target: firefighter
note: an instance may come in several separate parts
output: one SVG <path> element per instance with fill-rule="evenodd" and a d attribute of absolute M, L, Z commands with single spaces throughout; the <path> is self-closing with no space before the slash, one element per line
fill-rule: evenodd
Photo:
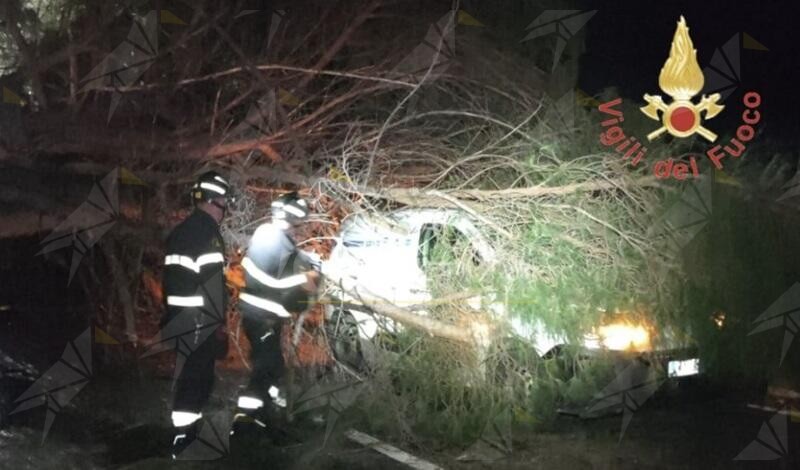
<path fill-rule="evenodd" d="M 225 328 L 225 315 L 228 302 L 224 276 L 225 246 L 218 227 L 226 213 L 227 204 L 232 198 L 230 185 L 219 173 L 210 171 L 201 175 L 191 189 L 194 210 L 184 221 L 174 228 L 168 237 L 163 282 L 166 310 L 162 325 L 162 335 L 175 335 L 177 353 L 176 376 L 171 417 L 174 431 L 172 457 L 176 458 L 195 438 L 204 406 L 209 398 L 214 382 L 214 362 L 227 353 L 227 336 Z"/>
<path fill-rule="evenodd" d="M 314 261 L 308 254 L 298 250 L 293 239 L 295 228 L 307 219 L 309 212 L 308 203 L 293 192 L 280 197 L 271 204 L 272 222 L 258 227 L 251 239 L 248 250 L 242 261 L 246 284 L 239 296 L 239 307 L 242 325 L 252 347 L 251 357 L 252 373 L 249 384 L 238 399 L 237 408 L 231 435 L 245 428 L 265 430 L 267 417 L 278 408 L 285 407 L 286 403 L 279 388 L 279 383 L 286 369 L 281 350 L 281 328 L 293 314 L 298 314 L 307 309 L 319 281 L 319 272 L 313 269 Z"/>

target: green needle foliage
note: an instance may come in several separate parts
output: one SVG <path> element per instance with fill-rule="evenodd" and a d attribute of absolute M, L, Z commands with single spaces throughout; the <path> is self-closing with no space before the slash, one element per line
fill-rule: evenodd
<path fill-rule="evenodd" d="M 468 444 L 481 438 L 511 445 L 513 430 L 522 427 L 538 429 L 550 425 L 559 408 L 579 409 L 614 379 L 613 360 L 601 356 L 588 360 L 579 353 L 584 337 L 604 322 L 621 321 L 649 325 L 657 345 L 689 344 L 683 322 L 682 276 L 676 252 L 669 248 L 672 230 L 663 217 L 676 192 L 671 187 L 653 185 L 641 171 L 625 167 L 618 155 L 597 153 L 598 119 L 591 111 L 577 107 L 575 126 L 564 129 L 534 118 L 522 126 L 510 119 L 505 126 L 483 126 L 473 135 L 460 134 L 449 146 L 468 141 L 473 148 L 502 140 L 497 157 L 486 161 L 481 178 L 471 180 L 472 174 L 447 177 L 437 189 L 496 189 L 530 187 L 568 188 L 534 197 L 513 197 L 469 202 L 470 207 L 492 222 L 493 227 L 478 221 L 494 249 L 494 260 L 477 260 L 467 237 L 445 231 L 436 234 L 433 248 L 425 248 L 429 286 L 437 298 L 461 292 L 475 292 L 482 297 L 479 312 L 458 303 L 435 307 L 426 313 L 440 320 L 468 324 L 472 321 L 488 321 L 495 330 L 491 344 L 456 344 L 410 330 L 404 331 L 384 349 L 390 351 L 376 369 L 372 392 L 361 408 L 373 429 L 422 444 Z M 547 332 L 566 341 L 559 354 L 539 357 L 531 337 L 516 337 L 509 324 L 511 319 Z M 601 183 L 602 189 L 568 189 L 589 183 Z M 511 235 L 500 234 L 494 227 L 501 227 Z M 508 137 L 508 127 L 518 130 Z"/>

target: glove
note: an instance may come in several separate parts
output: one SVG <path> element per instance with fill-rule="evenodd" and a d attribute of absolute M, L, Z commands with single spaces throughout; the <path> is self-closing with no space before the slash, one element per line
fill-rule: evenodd
<path fill-rule="evenodd" d="M 246 286 L 244 270 L 241 264 L 233 264 L 225 271 L 226 284 L 231 287 L 237 290 L 240 290 Z"/>

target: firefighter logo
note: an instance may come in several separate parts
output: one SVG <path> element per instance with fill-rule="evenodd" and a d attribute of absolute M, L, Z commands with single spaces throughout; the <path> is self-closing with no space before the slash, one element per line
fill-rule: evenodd
<path fill-rule="evenodd" d="M 645 94 L 644 98 L 648 104 L 640 109 L 645 115 L 654 120 L 661 120 L 663 126 L 646 135 L 649 141 L 653 141 L 666 132 L 676 137 L 683 138 L 698 134 L 710 142 L 717 140 L 717 134 L 702 126 L 703 119 L 711 119 L 725 108 L 717 102 L 722 98 L 718 92 L 708 96 L 704 95 L 698 104 L 692 103 L 692 98 L 702 90 L 704 85 L 704 75 L 697 61 L 696 54 L 685 19 L 681 15 L 671 46 L 670 54 L 659 75 L 659 87 L 673 99 L 672 103 L 666 104 L 660 96 Z"/>

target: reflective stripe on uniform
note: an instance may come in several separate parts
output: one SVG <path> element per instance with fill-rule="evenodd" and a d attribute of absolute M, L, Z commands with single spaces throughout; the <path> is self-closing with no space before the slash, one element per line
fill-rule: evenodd
<path fill-rule="evenodd" d="M 286 399 L 280 396 L 280 392 L 278 388 L 274 386 L 270 386 L 268 392 L 274 404 L 282 408 L 286 408 L 287 404 Z"/>
<path fill-rule="evenodd" d="M 194 261 L 191 257 L 185 256 L 173 254 L 174 255 L 166 255 L 164 265 L 180 265 L 190 270 L 197 272 Z"/>
<path fill-rule="evenodd" d="M 246 293 L 242 293 L 238 296 L 240 300 L 248 304 L 282 317 L 289 317 L 292 315 L 281 305 L 273 301 Z"/>
<path fill-rule="evenodd" d="M 201 255 L 195 260 L 188 256 L 177 254 L 170 254 L 165 257 L 165 265 L 179 265 L 194 272 L 199 273 L 203 265 L 215 263 L 224 263 L 224 255 L 220 252 L 213 252 Z"/>
<path fill-rule="evenodd" d="M 262 284 L 268 287 L 276 289 L 286 289 L 302 285 L 306 283 L 307 279 L 305 274 L 298 274 L 281 279 L 277 279 L 271 276 L 262 270 L 249 258 L 245 257 L 241 263 L 242 266 L 249 275 Z"/>
<path fill-rule="evenodd" d="M 199 256 L 195 262 L 195 265 L 199 268 L 206 264 L 219 263 L 224 263 L 224 255 L 220 252 L 213 252 L 211 253 L 207 253 Z"/>
<path fill-rule="evenodd" d="M 260 408 L 264 406 L 263 400 L 253 397 L 243 396 L 238 397 L 237 406 L 243 409 L 256 409 Z"/>
<path fill-rule="evenodd" d="M 171 419 L 174 427 L 182 427 L 190 425 L 201 418 L 202 418 L 202 414 L 198 413 L 179 411 L 173 411 L 171 414 Z"/>
<path fill-rule="evenodd" d="M 167 296 L 166 304 L 171 306 L 186 307 L 200 307 L 204 305 L 204 300 L 202 296 Z"/>
<path fill-rule="evenodd" d="M 218 185 L 211 183 L 205 182 L 201 182 L 200 184 L 200 188 L 209 190 L 217 193 L 223 195 L 226 193 L 226 190 L 222 187 Z"/>

